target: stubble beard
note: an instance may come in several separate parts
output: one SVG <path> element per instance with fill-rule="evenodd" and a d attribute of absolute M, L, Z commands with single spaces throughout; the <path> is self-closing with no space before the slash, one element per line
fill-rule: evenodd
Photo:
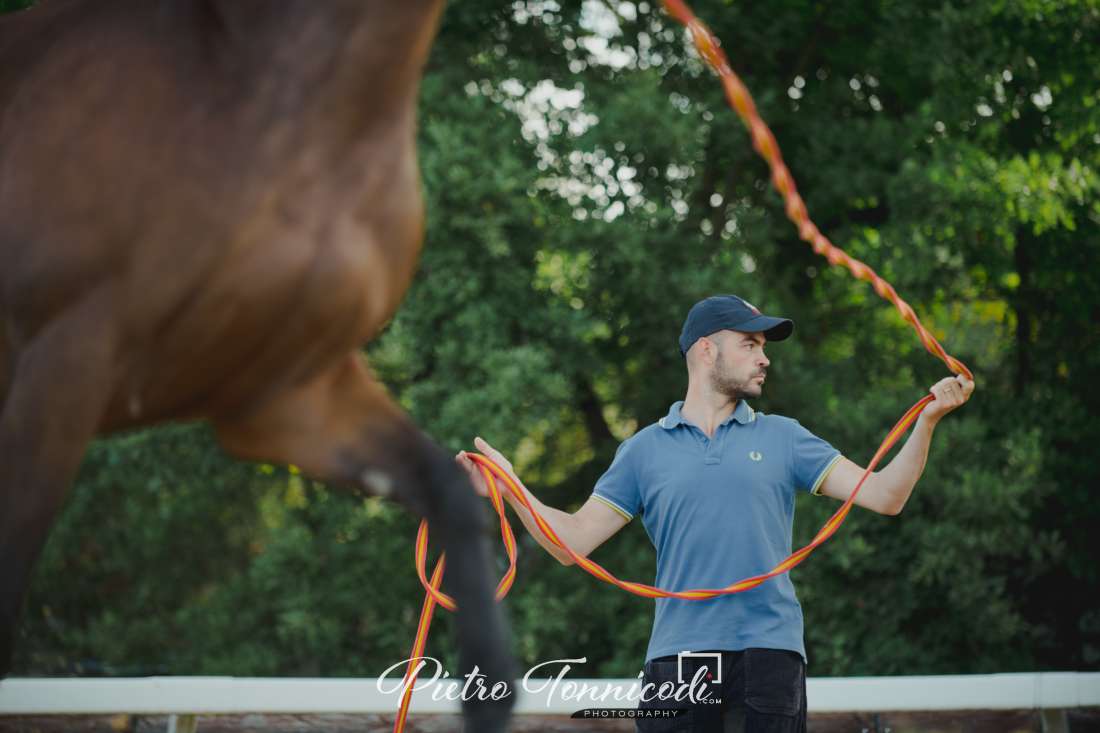
<path fill-rule="evenodd" d="M 720 351 L 715 369 L 711 376 L 711 386 L 714 391 L 727 397 L 734 401 L 749 398 L 758 398 L 762 393 L 762 383 L 754 381 L 754 377 L 746 380 L 738 380 L 725 369 Z"/>

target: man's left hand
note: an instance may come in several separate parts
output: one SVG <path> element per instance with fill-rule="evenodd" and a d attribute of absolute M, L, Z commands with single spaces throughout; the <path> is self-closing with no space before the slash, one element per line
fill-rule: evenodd
<path fill-rule="evenodd" d="M 930 392 L 935 396 L 935 400 L 926 405 L 920 416 L 934 424 L 937 423 L 943 416 L 960 406 L 968 400 L 974 388 L 974 382 L 959 374 L 958 376 L 944 378 L 930 388 Z"/>

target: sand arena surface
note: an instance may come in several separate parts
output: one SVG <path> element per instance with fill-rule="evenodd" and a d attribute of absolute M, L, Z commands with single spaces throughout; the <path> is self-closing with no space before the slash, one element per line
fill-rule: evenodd
<path fill-rule="evenodd" d="M 877 721 L 872 714 L 816 714 L 809 716 L 809 733 L 914 733 L 1040 733 L 1043 729 L 1039 714 L 1031 710 L 1013 711 L 959 711 L 949 712 L 879 713 Z M 243 715 L 198 716 L 198 732 L 206 733 L 391 733 L 393 724 L 393 714 L 337 714 L 295 715 L 249 714 Z M 0 733 L 163 733 L 168 727 L 167 716 L 0 716 Z M 514 716 L 511 729 L 513 733 L 573 733 L 583 731 L 634 731 L 631 720 L 574 720 L 561 716 Z M 461 721 L 458 715 L 413 714 L 409 718 L 405 729 L 410 733 L 461 733 Z M 1068 711 L 1069 733 L 1100 733 L 1100 708 L 1081 708 Z"/>

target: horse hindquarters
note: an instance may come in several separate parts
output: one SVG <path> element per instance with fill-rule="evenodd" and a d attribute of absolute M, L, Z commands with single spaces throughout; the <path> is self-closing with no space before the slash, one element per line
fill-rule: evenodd
<path fill-rule="evenodd" d="M 94 295 L 45 324 L 24 348 L 10 353 L 11 375 L 0 419 L 0 678 L 10 673 L 17 622 L 33 566 L 45 542 L 49 529 L 61 509 L 69 486 L 79 466 L 87 444 L 94 435 L 111 392 L 115 340 L 104 316 L 103 299 Z"/>
<path fill-rule="evenodd" d="M 422 433 L 370 374 L 360 353 L 348 353 L 333 367 L 307 383 L 282 394 L 245 418 L 214 420 L 220 441 L 227 451 L 238 458 L 296 464 L 305 474 L 359 491 L 392 498 L 427 520 L 447 555 L 446 591 L 458 601 L 458 636 L 463 674 L 476 666 L 490 689 L 497 680 L 513 684 L 513 665 L 506 643 L 508 632 L 491 584 L 484 508 L 465 475 L 449 455 Z M 514 693 L 501 702 L 472 702 L 465 705 L 467 731 L 481 733 L 505 730 Z"/>

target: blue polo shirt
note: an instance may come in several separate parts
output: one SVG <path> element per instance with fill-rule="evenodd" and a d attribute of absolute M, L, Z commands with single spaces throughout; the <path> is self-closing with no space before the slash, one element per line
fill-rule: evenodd
<path fill-rule="evenodd" d="M 629 519 L 639 514 L 657 553 L 656 586 L 669 590 L 720 589 L 744 578 L 768 572 L 791 553 L 795 494 L 798 489 L 818 494 L 821 483 L 842 456 L 837 449 L 790 418 L 756 412 L 742 399 L 711 438 L 680 414 L 683 401 L 676 401 L 661 420 L 644 428 L 620 445 L 611 465 L 595 485 L 593 495 Z M 802 611 L 788 572 L 750 590 L 706 600 L 657 599 L 646 661 L 662 656 L 711 649 L 738 650 L 755 647 L 793 650 L 805 657 Z"/>

